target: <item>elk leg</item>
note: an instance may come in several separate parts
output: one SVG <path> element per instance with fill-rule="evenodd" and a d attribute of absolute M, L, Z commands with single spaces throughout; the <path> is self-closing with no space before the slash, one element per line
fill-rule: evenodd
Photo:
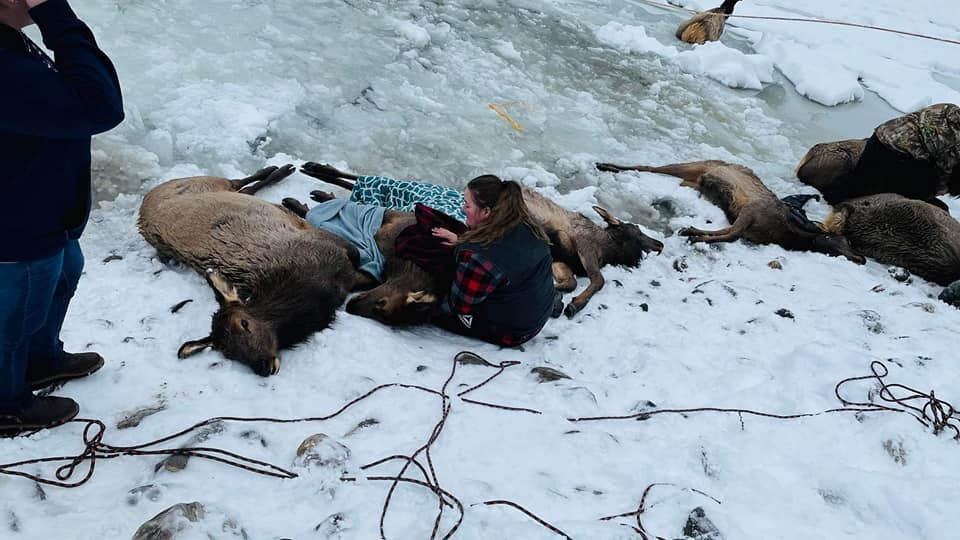
<path fill-rule="evenodd" d="M 307 205 L 292 197 L 289 197 L 282 199 L 281 205 L 299 217 L 304 219 L 309 209 Z"/>
<path fill-rule="evenodd" d="M 657 167 L 646 166 L 642 165 L 628 166 L 618 165 L 607 163 L 596 163 L 597 170 L 615 172 L 630 171 L 659 173 L 677 177 L 682 180 L 681 185 L 695 188 L 699 188 L 699 178 L 709 170 L 719 165 L 724 165 L 722 161 L 711 160 L 694 162 L 673 164 Z"/>
<path fill-rule="evenodd" d="M 322 203 L 327 202 L 336 198 L 336 197 L 333 193 L 327 192 L 320 190 L 315 190 L 310 192 L 310 196 L 312 200 Z"/>
<path fill-rule="evenodd" d="M 569 318 L 571 318 L 584 308 L 590 300 L 604 285 L 604 278 L 600 270 L 599 257 L 594 251 L 585 252 L 578 247 L 577 252 L 584 269 L 590 281 L 588 287 L 568 304 L 564 310 L 564 314 Z"/>
<path fill-rule="evenodd" d="M 354 186 L 354 181 L 358 180 L 358 175 L 338 170 L 330 165 L 311 162 L 307 162 L 301 168 L 302 173 L 315 178 L 348 190 L 352 190 Z"/>
<path fill-rule="evenodd" d="M 277 183 L 292 174 L 296 170 L 294 166 L 289 164 L 278 168 L 272 172 L 265 178 L 253 184 L 246 186 L 239 190 L 240 193 L 252 195 L 264 188 Z"/>
<path fill-rule="evenodd" d="M 680 231 L 680 235 L 690 237 L 690 242 L 718 243 L 721 242 L 731 242 L 739 239 L 746 230 L 752 223 L 753 219 L 748 213 L 742 212 L 733 225 L 723 229 L 712 231 L 708 231 L 690 227 Z"/>
<path fill-rule="evenodd" d="M 354 282 L 351 291 L 355 291 L 368 290 L 380 284 L 375 278 L 365 271 L 359 270 L 354 271 Z"/>
<path fill-rule="evenodd" d="M 262 180 L 267 177 L 279 168 L 275 166 L 271 166 L 260 170 L 247 178 L 230 180 L 233 191 L 238 191 L 249 184 Z"/>
<path fill-rule="evenodd" d="M 553 262 L 552 267 L 552 272 L 556 285 L 556 289 L 563 292 L 571 292 L 576 288 L 577 284 L 573 270 L 566 263 L 560 262 Z"/>

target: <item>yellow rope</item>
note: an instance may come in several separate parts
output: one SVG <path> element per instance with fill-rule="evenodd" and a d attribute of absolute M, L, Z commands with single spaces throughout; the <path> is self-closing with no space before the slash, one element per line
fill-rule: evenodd
<path fill-rule="evenodd" d="M 506 108 L 512 106 L 519 105 L 529 109 L 529 105 L 523 102 L 517 101 L 509 101 L 511 102 L 497 103 L 492 103 L 488 104 L 488 107 L 509 123 L 512 128 L 521 133 L 525 129 L 506 112 Z"/>
<path fill-rule="evenodd" d="M 900 30 L 883 27 L 838 21 L 818 19 L 770 16 L 757 16 L 733 14 L 717 14 L 729 18 L 734 17 L 746 19 L 804 22 L 845 26 L 875 30 L 903 35 L 942 42 L 956 45 L 960 45 L 960 41 Z M 635 0 L 635 1 L 663 8 L 685 11 L 696 14 L 701 12 L 689 8 L 648 0 Z"/>

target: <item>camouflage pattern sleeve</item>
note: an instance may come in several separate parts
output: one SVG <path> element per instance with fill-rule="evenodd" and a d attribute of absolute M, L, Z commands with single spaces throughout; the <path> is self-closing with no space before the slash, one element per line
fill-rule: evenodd
<path fill-rule="evenodd" d="M 911 156 L 918 160 L 930 162 L 937 170 L 942 179 L 950 178 L 960 162 L 960 107 L 953 104 L 943 103 L 930 106 L 915 112 L 891 120 L 879 126 L 875 133 L 880 142 L 889 148 Z"/>

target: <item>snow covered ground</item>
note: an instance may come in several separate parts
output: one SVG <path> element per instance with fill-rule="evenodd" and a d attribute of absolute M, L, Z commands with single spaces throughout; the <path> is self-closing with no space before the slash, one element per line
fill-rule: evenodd
<path fill-rule="evenodd" d="M 125 89 L 127 121 L 94 141 L 99 208 L 83 240 L 88 263 L 63 334 L 70 350 L 99 350 L 108 360 L 102 372 L 57 391 L 81 402 L 81 416 L 106 421 L 105 442 L 123 446 L 151 440 L 217 415 L 289 418 L 326 415 L 379 384 L 404 383 L 439 389 L 449 374 L 454 354 L 468 348 L 493 362 L 520 361 L 470 398 L 543 411 L 540 415 L 481 407 L 456 399 L 431 456 L 442 486 L 467 505 L 456 539 L 552 538 L 557 535 L 512 508 L 476 504 L 502 498 L 522 505 L 574 538 L 637 538 L 628 518 L 598 522 L 600 517 L 634 511 L 649 483 L 674 483 L 650 492 L 643 517 L 648 532 L 677 539 L 692 508 L 701 505 L 727 540 L 837 538 L 951 539 L 957 536 L 952 518 L 960 490 L 960 447 L 947 436 L 936 436 L 905 414 L 828 415 L 789 421 L 715 414 L 661 415 L 642 421 L 569 422 L 570 417 L 634 414 L 648 408 L 727 407 L 790 415 L 839 407 L 832 388 L 843 378 L 868 374 L 871 360 L 886 360 L 891 379 L 960 403 L 960 372 L 953 364 L 960 312 L 935 300 L 940 288 L 917 278 L 902 284 L 874 261 L 861 268 L 841 259 L 741 243 L 708 247 L 688 244 L 673 232 L 686 225 L 720 227 L 724 214 L 670 177 L 597 173 L 594 160 L 658 164 L 718 157 L 750 166 L 780 195 L 813 191 L 793 179 L 793 166 L 814 141 L 868 136 L 876 123 L 936 101 L 960 101 L 960 47 L 864 30 L 808 24 L 734 19 L 721 43 L 691 48 L 671 36 L 686 14 L 624 0 L 295 1 L 73 0 L 116 63 Z M 663 240 L 667 249 L 637 269 L 605 268 L 607 285 L 574 320 L 554 320 L 523 350 L 503 350 L 425 327 L 397 330 L 341 312 L 333 326 L 284 356 L 281 374 L 266 380 L 210 351 L 181 362 L 174 353 L 181 342 L 205 336 L 216 302 L 201 278 L 185 268 L 163 266 L 135 229 L 142 192 L 162 180 L 196 174 L 245 175 L 264 165 L 326 160 L 357 171 L 462 185 L 475 174 L 490 172 L 536 186 L 568 208 L 585 211 L 598 202 Z M 0 475 L 0 538 L 127 539 L 146 520 L 175 503 L 197 501 L 239 523 L 251 539 L 376 538 L 387 483 L 341 483 L 333 467 L 294 468 L 301 477 L 283 481 L 193 458 L 181 472 L 155 471 L 159 456 L 99 461 L 92 481 L 78 489 L 42 488 L 22 478 Z M 387 389 L 326 422 L 307 424 L 227 424 L 203 443 L 290 468 L 301 440 L 322 432 L 349 449 L 348 471 L 391 454 L 410 454 L 426 442 L 441 413 L 440 398 L 415 390 Z M 960 15 L 940 1 L 746 1 L 736 13 L 840 19 L 959 39 Z M 429 538 L 437 506 L 435 497 L 419 486 L 400 486 L 386 520 L 387 538 Z M 80 426 L 72 425 L 25 438 L 0 441 L 0 463 L 80 452 Z M 494 369 L 461 365 L 449 391 L 454 394 L 489 377 Z M 263 197 L 305 196 L 317 183 L 298 173 Z M 116 423 L 140 408 L 163 406 L 133 429 L 117 430 Z M 531 368 L 557 369 L 571 378 L 540 384 Z M 524 130 L 515 130 L 487 105 L 514 102 L 506 111 Z M 849 399 L 865 402 L 872 383 L 847 386 Z M 214 539 L 233 537 L 208 518 Z M 446 510 L 441 535 L 454 525 L 456 512 Z M 398 467 L 388 463 L 365 473 L 389 475 Z M 705 0 L 683 1 L 688 7 L 715 7 Z M 825 217 L 828 207 L 812 206 L 812 217 Z M 699 489 L 722 502 L 680 488 Z M 26 467 L 52 477 L 53 469 Z"/>

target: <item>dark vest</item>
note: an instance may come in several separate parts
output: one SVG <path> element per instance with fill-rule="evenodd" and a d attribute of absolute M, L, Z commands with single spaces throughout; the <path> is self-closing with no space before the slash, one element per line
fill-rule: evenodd
<path fill-rule="evenodd" d="M 507 277 L 508 283 L 498 288 L 475 308 L 474 316 L 499 328 L 519 334 L 536 330 L 543 326 L 552 312 L 554 296 L 554 288 L 552 272 L 552 260 L 547 243 L 536 237 L 526 225 L 521 224 L 513 228 L 499 240 L 485 246 L 473 243 L 461 244 L 457 249 L 457 256 L 465 249 L 478 254 L 498 267 Z"/>
<path fill-rule="evenodd" d="M 56 67 L 51 67 L 52 61 L 40 48 L 16 30 L 0 23 L 0 67 L 7 79 L 17 79 L 17 86 L 0 89 L 0 167 L 0 261 L 30 261 L 48 257 L 63 249 L 67 240 L 79 238 L 86 224 L 91 207 L 90 136 L 113 127 L 123 119 L 122 99 L 115 70 L 106 55 L 98 49 L 92 33 L 75 15 L 65 0 L 50 0 L 31 9 L 30 14 L 39 27 L 47 45 L 56 55 Z M 23 106 L 24 89 L 28 89 L 30 106 Z"/>

